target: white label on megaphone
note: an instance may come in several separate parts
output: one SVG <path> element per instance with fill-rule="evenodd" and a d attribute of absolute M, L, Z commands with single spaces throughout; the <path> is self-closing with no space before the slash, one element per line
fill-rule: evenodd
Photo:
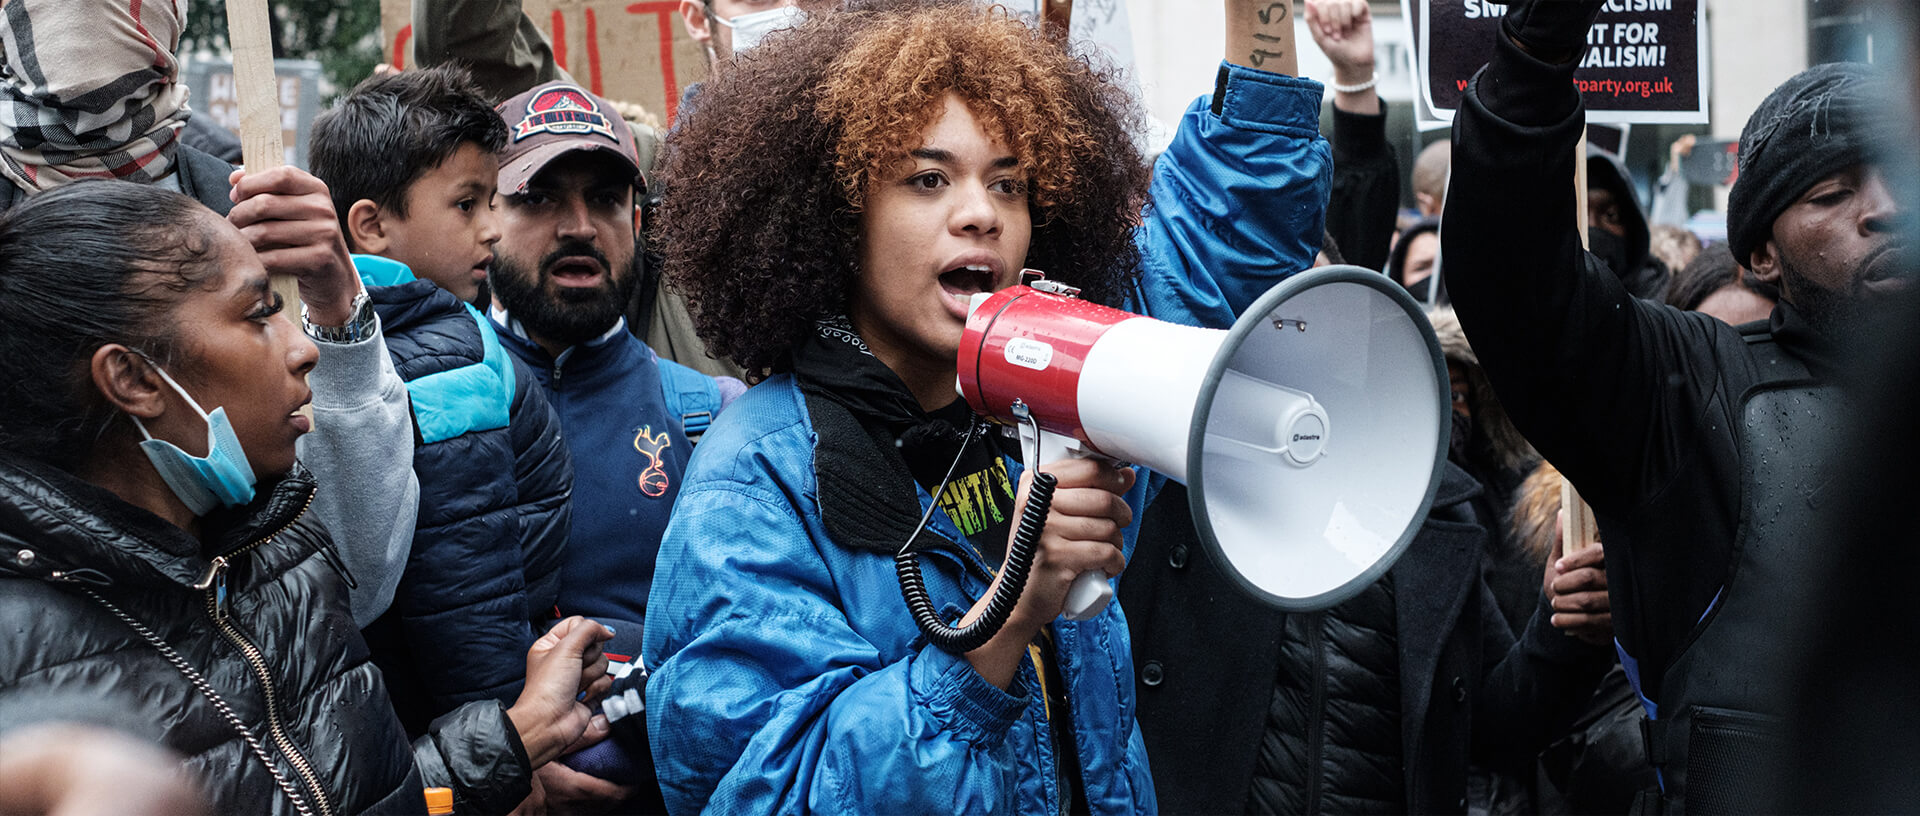
<path fill-rule="evenodd" d="M 1009 340 L 1005 348 L 1005 357 L 1009 363 L 1037 371 L 1044 371 L 1051 363 L 1054 353 L 1054 347 L 1046 342 L 1023 338 Z"/>

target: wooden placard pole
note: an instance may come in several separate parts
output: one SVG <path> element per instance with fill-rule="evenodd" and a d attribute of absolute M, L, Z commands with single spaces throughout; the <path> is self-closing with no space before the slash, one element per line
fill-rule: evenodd
<path fill-rule="evenodd" d="M 1585 503 L 1571 481 L 1563 478 L 1561 490 L 1561 530 L 1564 553 L 1570 555 L 1594 544 L 1598 539 L 1597 521 L 1590 506 Z M 1588 247 L 1590 222 L 1587 204 L 1587 137 L 1584 128 L 1575 151 L 1574 191 L 1577 229 L 1583 248 Z"/>
<path fill-rule="evenodd" d="M 271 19 L 267 0 L 226 0 L 236 100 L 238 105 L 244 170 L 250 174 L 284 166 L 285 160 L 278 82 L 274 70 L 270 31 Z M 300 305 L 297 283 L 291 276 L 275 276 L 273 286 L 286 303 L 290 314 L 298 315 Z"/>
<path fill-rule="evenodd" d="M 274 74 L 271 45 L 269 8 L 266 0 L 226 0 L 236 97 L 239 108 L 244 167 L 251 173 L 285 165 L 277 81 Z"/>
<path fill-rule="evenodd" d="M 1298 76 L 1298 59 L 1295 44 L 1293 13 L 1293 0 L 1226 0 L 1226 60 L 1233 64 L 1289 76 Z"/>
<path fill-rule="evenodd" d="M 1050 35 L 1059 35 L 1064 42 L 1070 35 L 1073 0 L 1042 0 L 1043 29 Z"/>

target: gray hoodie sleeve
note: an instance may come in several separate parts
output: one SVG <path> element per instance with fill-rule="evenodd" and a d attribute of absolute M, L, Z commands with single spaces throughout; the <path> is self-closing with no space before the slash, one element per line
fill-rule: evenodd
<path fill-rule="evenodd" d="M 392 600 L 410 552 L 418 507 L 419 485 L 412 469 L 413 430 L 407 393 L 392 364 L 382 335 L 377 330 L 369 340 L 349 345 L 316 341 L 320 356 L 308 379 L 313 392 L 313 431 L 299 440 L 299 458 L 319 481 L 312 510 L 330 532 L 350 577 L 353 617 L 364 628 L 387 609 Z"/>

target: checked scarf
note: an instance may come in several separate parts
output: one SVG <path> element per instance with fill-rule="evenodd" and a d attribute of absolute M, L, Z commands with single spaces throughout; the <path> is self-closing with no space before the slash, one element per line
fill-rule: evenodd
<path fill-rule="evenodd" d="M 0 63 L 0 174 L 29 194 L 81 179 L 102 178 L 148 183 L 164 178 L 173 168 L 175 148 L 187 114 L 187 88 L 176 83 L 178 47 L 186 0 L 5 0 L 0 3 L 0 46 L 4 46 L 4 61 Z"/>

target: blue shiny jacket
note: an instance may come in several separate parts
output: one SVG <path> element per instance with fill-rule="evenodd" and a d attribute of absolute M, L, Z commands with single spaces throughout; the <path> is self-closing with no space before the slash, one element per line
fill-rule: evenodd
<path fill-rule="evenodd" d="M 647 690 L 648 722 L 656 768 L 672 813 L 1059 813 L 1061 808 L 1046 701 L 1030 658 L 1007 691 L 988 683 L 966 661 L 927 643 L 904 605 L 891 556 L 834 542 L 822 520 L 814 460 L 817 441 L 803 395 L 787 374 L 750 388 L 707 433 L 689 470 L 657 563 L 643 652 L 654 671 Z M 1090 622 L 1056 622 L 1055 637 L 1089 802 L 1095 814 L 1138 813 L 1155 809 L 1152 783 L 1134 714 L 1132 665 L 1122 613 L 1115 603 Z M 948 542 L 920 556 L 930 597 L 948 613 L 964 612 L 990 585 L 989 571 L 944 513 L 935 511 L 927 529 Z M 1128 498 L 1138 512 L 1146 489 L 1142 479 Z M 931 499 L 919 489 L 922 510 Z"/>
<path fill-rule="evenodd" d="M 1142 275 L 1131 309 L 1155 318 L 1186 325 L 1226 329 L 1255 299 L 1282 280 L 1311 266 L 1322 245 L 1332 178 L 1331 145 L 1318 133 L 1323 86 L 1315 81 L 1222 64 L 1215 94 L 1198 98 L 1183 116 L 1173 141 L 1155 165 L 1149 209 L 1135 237 L 1142 256 Z"/>
<path fill-rule="evenodd" d="M 813 455 L 819 442 L 798 387 L 784 374 L 751 389 L 713 427 L 691 465 L 658 561 L 643 652 L 654 673 L 648 688 L 648 721 L 655 761 L 668 806 L 674 813 L 1060 813 L 1060 801 L 1044 697 L 1030 661 L 1007 692 L 987 683 L 964 661 L 925 643 L 902 601 L 891 558 L 833 542 L 821 518 Z M 1135 237 L 1143 255 L 1143 278 L 1130 307 L 1164 320 L 1222 328 L 1276 282 L 1310 266 L 1320 247 L 1331 177 L 1331 149 L 1318 132 L 1320 84 L 1223 64 L 1218 94 L 1197 100 L 1153 173 L 1153 203 Z M 1088 802 L 1093 813 L 1150 813 L 1158 810 L 1135 713 L 1134 670 L 1123 614 L 1116 603 L 1091 622 L 1055 623 Z M 950 617 L 987 591 L 985 567 L 969 548 L 956 545 L 921 556 L 930 594 Z M 937 509 L 928 528 L 951 543 L 964 539 Z M 1142 479 L 1128 499 L 1140 516 L 1149 480 Z"/>

